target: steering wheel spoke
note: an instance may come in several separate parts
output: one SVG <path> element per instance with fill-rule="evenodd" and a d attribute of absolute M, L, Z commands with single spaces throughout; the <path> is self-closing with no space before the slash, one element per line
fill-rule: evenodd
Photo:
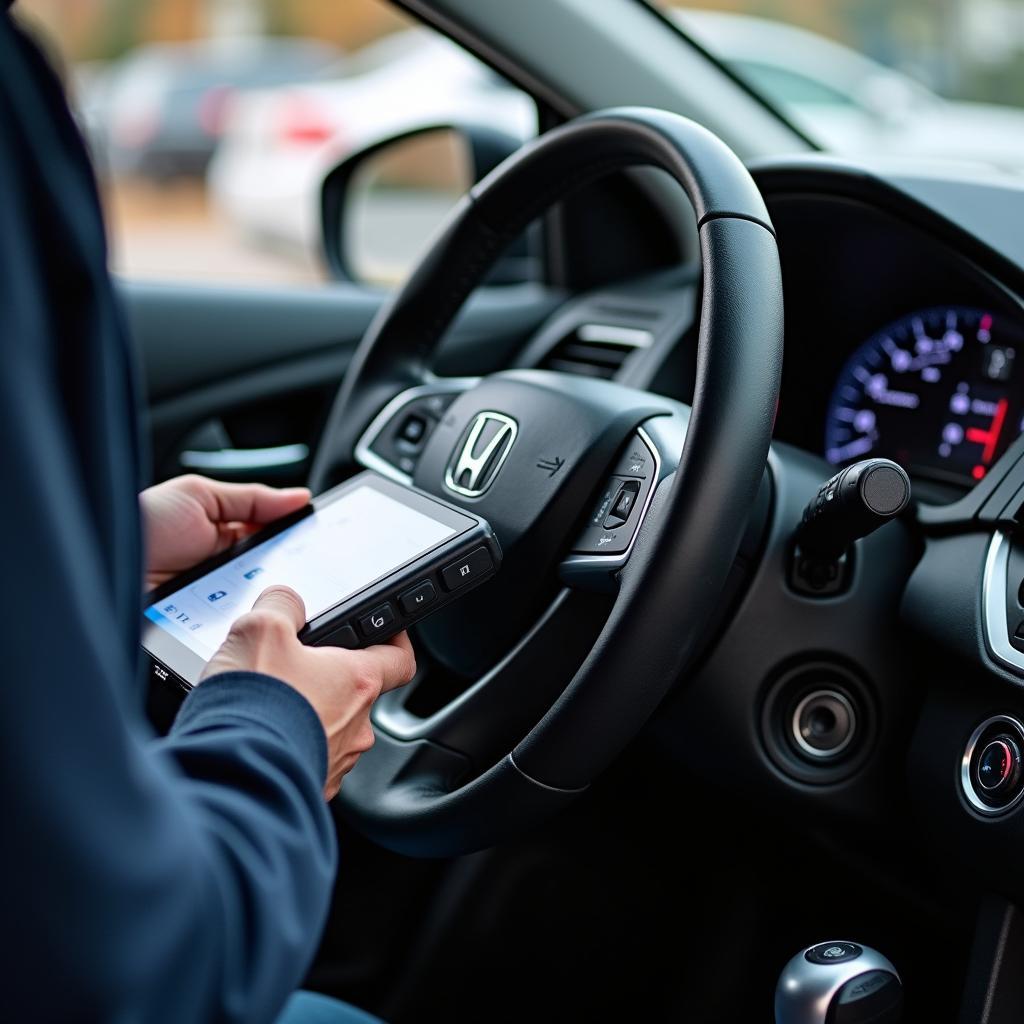
<path fill-rule="evenodd" d="M 567 684 L 591 648 L 612 606 L 608 596 L 576 593 L 563 588 L 523 638 L 493 668 L 455 697 L 430 713 L 418 714 L 409 709 L 411 704 L 430 704 L 431 669 L 407 688 L 390 691 L 379 699 L 372 713 L 376 729 L 401 742 L 428 741 L 466 756 L 480 770 L 509 750 L 540 719 Z M 535 684 L 524 688 L 523 680 L 535 680 Z"/>

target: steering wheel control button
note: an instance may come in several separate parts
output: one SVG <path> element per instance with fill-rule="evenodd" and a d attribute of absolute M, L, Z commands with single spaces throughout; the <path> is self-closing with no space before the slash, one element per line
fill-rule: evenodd
<path fill-rule="evenodd" d="M 572 549 L 573 554 L 617 556 L 628 552 L 642 516 L 633 510 L 638 506 L 642 509 L 647 502 L 654 485 L 659 463 L 657 457 L 643 437 L 637 432 L 627 443 L 614 466 L 613 473 L 598 493 L 598 499 Z"/>
<path fill-rule="evenodd" d="M 369 428 L 360 443 L 357 458 L 362 464 L 386 475 L 392 475 L 396 469 L 409 483 L 415 472 L 418 460 L 429 438 L 448 408 L 459 394 L 459 390 L 440 393 L 429 393 L 406 397 L 401 396 L 386 407 Z"/>
<path fill-rule="evenodd" d="M 405 444 L 413 448 L 418 447 L 423 440 L 427 432 L 427 421 L 424 416 L 411 412 L 403 421 L 398 432 L 398 439 Z"/>
<path fill-rule="evenodd" d="M 991 816 L 1008 812 L 1024 795 L 1024 773 L 1022 769 L 1022 752 L 1024 748 L 1024 725 L 1010 716 L 995 716 L 978 727 L 972 735 L 962 758 L 961 773 L 961 785 L 965 797 L 972 808 L 984 815 Z"/>
<path fill-rule="evenodd" d="M 612 505 L 623 482 L 614 477 L 602 492 L 601 496 L 589 520 L 589 525 L 593 528 L 603 528 L 606 521 L 611 515 Z"/>
<path fill-rule="evenodd" d="M 390 604 L 386 603 L 374 609 L 368 614 L 359 620 L 359 629 L 367 639 L 386 631 L 395 621 L 395 614 Z"/>
<path fill-rule="evenodd" d="M 811 963 L 823 965 L 846 963 L 858 959 L 863 953 L 863 947 L 851 942 L 840 941 L 819 944 L 808 949 L 803 956 Z"/>
<path fill-rule="evenodd" d="M 493 563 L 489 551 L 484 547 L 479 547 L 461 559 L 441 569 L 441 577 L 445 588 L 449 591 L 453 591 L 473 582 L 480 576 L 488 572 L 491 568 Z"/>
<path fill-rule="evenodd" d="M 839 757 L 849 746 L 856 732 L 856 713 L 850 701 L 840 691 L 823 689 L 809 693 L 798 702 L 794 708 L 791 725 L 792 738 L 800 754 L 817 759 L 830 759 Z"/>
<path fill-rule="evenodd" d="M 407 615 L 413 615 L 430 605 L 438 598 L 434 587 L 430 580 L 425 580 L 399 595 L 398 601 L 402 612 Z"/>
<path fill-rule="evenodd" d="M 626 480 L 620 485 L 612 503 L 611 508 L 602 525 L 606 528 L 616 528 L 627 522 L 639 496 L 641 480 Z"/>
<path fill-rule="evenodd" d="M 653 455 L 640 437 L 636 435 L 630 442 L 613 471 L 616 476 L 637 477 L 648 479 L 651 475 L 655 461 Z"/>
<path fill-rule="evenodd" d="M 578 553 L 613 555 L 622 554 L 628 549 L 632 534 L 626 530 L 597 528 L 589 528 L 580 538 L 573 550 Z"/>

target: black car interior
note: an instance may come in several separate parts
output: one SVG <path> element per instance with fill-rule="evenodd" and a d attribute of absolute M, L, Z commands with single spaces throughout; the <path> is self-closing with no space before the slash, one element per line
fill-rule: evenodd
<path fill-rule="evenodd" d="M 934 185 L 815 157 L 744 166 L 709 133 L 668 114 L 624 109 L 580 119 L 530 142 L 476 186 L 396 296 L 347 279 L 322 289 L 250 290 L 122 283 L 121 291 L 144 361 L 156 475 L 198 468 L 222 476 L 326 487 L 365 467 L 457 502 L 442 480 L 453 447 L 476 412 L 495 409 L 517 420 L 521 437 L 491 491 L 466 503 L 493 524 L 506 564 L 473 598 L 417 627 L 418 678 L 377 706 L 377 743 L 344 785 L 337 809 L 342 855 L 335 900 L 309 984 L 395 1020 L 769 1020 L 777 981 L 793 952 L 833 938 L 877 948 L 900 973 L 907 1021 L 1007 1022 L 1024 1020 L 1024 935 L 1017 910 L 1024 745 L 1024 555 L 1016 538 L 1024 504 L 1024 390 L 1013 364 L 1024 327 L 1024 247 L 986 230 L 994 215 L 1024 223 L 1024 203 L 981 181 Z M 510 244 L 529 247 L 542 273 L 513 285 L 484 280 L 489 267 Z M 656 166 L 688 200 L 678 224 L 632 165 Z M 151 714 L 164 724 L 178 697 L 154 681 Z M 876 489 L 825 482 L 867 458 L 878 462 L 843 481 L 874 480 Z M 817 548 L 803 519 L 820 505 Z"/>

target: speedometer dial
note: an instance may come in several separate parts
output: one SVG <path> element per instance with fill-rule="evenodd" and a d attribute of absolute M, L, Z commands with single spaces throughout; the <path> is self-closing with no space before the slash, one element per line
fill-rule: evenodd
<path fill-rule="evenodd" d="M 1021 432 L 1024 408 L 1018 380 L 1017 353 L 1024 359 L 1024 333 L 1019 325 L 978 308 L 939 307 L 916 312 L 885 327 L 858 348 L 842 370 L 831 399 L 826 421 L 825 456 L 834 465 L 843 465 L 872 455 L 892 458 L 912 473 L 968 483 L 982 479 L 991 465 Z"/>

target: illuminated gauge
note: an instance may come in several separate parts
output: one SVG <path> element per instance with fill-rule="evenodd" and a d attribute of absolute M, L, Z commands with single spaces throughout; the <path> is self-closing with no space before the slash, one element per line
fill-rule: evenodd
<path fill-rule="evenodd" d="M 825 434 L 825 456 L 837 467 L 871 456 L 885 456 L 898 462 L 912 474 L 969 483 L 982 479 L 992 464 L 1021 432 L 1024 407 L 1020 393 L 1018 359 L 1024 360 L 1024 329 L 1018 324 L 981 309 L 961 307 L 939 307 L 916 312 L 883 328 L 854 352 L 837 380 L 828 409 Z"/>

